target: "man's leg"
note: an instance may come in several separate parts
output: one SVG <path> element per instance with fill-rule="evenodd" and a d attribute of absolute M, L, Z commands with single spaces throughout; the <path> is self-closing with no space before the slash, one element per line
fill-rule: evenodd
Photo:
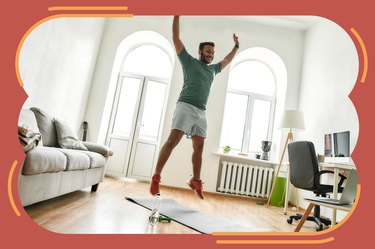
<path fill-rule="evenodd" d="M 153 176 L 151 181 L 150 190 L 151 194 L 154 195 L 158 193 L 160 193 L 159 187 L 160 179 L 160 175 L 162 171 L 164 166 L 173 150 L 180 141 L 182 137 L 185 133 L 179 130 L 174 129 L 172 130 L 171 130 L 170 134 L 167 140 L 163 146 L 160 151 L 159 156 L 154 175 Z"/>
<path fill-rule="evenodd" d="M 194 190 L 201 199 L 204 199 L 203 193 L 202 182 L 200 178 L 201 167 L 202 161 L 202 156 L 204 144 L 204 137 L 196 136 L 192 136 L 193 150 L 192 160 L 193 168 L 193 178 L 188 181 L 188 185 Z"/>
<path fill-rule="evenodd" d="M 179 130 L 173 129 L 175 130 L 171 130 L 170 134 L 167 140 L 163 146 L 160 151 L 158 160 L 155 171 L 155 174 L 160 174 L 171 153 L 180 141 L 182 137 L 184 134 L 184 132 Z"/>
<path fill-rule="evenodd" d="M 200 180 L 200 176 L 202 160 L 202 156 L 204 144 L 204 140 L 205 138 L 198 136 L 192 136 L 193 152 L 192 156 L 193 172 L 193 178 L 196 180 Z"/>

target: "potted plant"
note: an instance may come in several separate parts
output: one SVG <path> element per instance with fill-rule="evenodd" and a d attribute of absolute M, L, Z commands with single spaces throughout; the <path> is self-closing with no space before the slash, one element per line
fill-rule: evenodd
<path fill-rule="evenodd" d="M 227 145 L 223 147 L 223 153 L 228 154 L 230 152 L 231 148 L 229 145 Z"/>

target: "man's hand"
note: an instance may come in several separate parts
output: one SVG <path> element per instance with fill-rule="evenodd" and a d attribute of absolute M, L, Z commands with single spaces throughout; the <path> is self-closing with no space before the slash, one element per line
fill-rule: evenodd
<path fill-rule="evenodd" d="M 239 44 L 238 35 L 237 37 L 235 33 L 233 34 L 233 38 L 235 45 L 235 47 L 239 48 Z"/>

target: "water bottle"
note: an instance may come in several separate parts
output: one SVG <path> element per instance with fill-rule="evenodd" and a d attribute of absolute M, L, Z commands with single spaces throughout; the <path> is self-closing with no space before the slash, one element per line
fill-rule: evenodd
<path fill-rule="evenodd" d="M 151 213 L 149 217 L 149 222 L 152 226 L 156 226 L 158 224 L 159 220 L 159 212 L 161 204 L 161 197 L 159 193 L 157 194 L 156 194 L 154 198 L 153 205 Z"/>

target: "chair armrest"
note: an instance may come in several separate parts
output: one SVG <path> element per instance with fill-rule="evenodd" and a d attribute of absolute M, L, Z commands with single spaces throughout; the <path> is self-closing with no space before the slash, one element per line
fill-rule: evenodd
<path fill-rule="evenodd" d="M 342 188 L 342 185 L 345 179 L 347 179 L 347 177 L 346 177 L 340 173 L 339 172 L 340 180 L 338 184 L 339 189 L 341 186 Z M 319 171 L 319 176 L 321 176 L 323 174 L 328 173 L 332 173 L 332 174 L 335 172 L 328 170 L 323 170 Z"/>
<path fill-rule="evenodd" d="M 109 147 L 108 146 L 95 143 L 89 142 L 83 142 L 85 141 L 81 142 L 84 144 L 89 151 L 95 152 L 100 154 L 106 157 L 114 155 L 113 154 L 113 150 Z"/>

